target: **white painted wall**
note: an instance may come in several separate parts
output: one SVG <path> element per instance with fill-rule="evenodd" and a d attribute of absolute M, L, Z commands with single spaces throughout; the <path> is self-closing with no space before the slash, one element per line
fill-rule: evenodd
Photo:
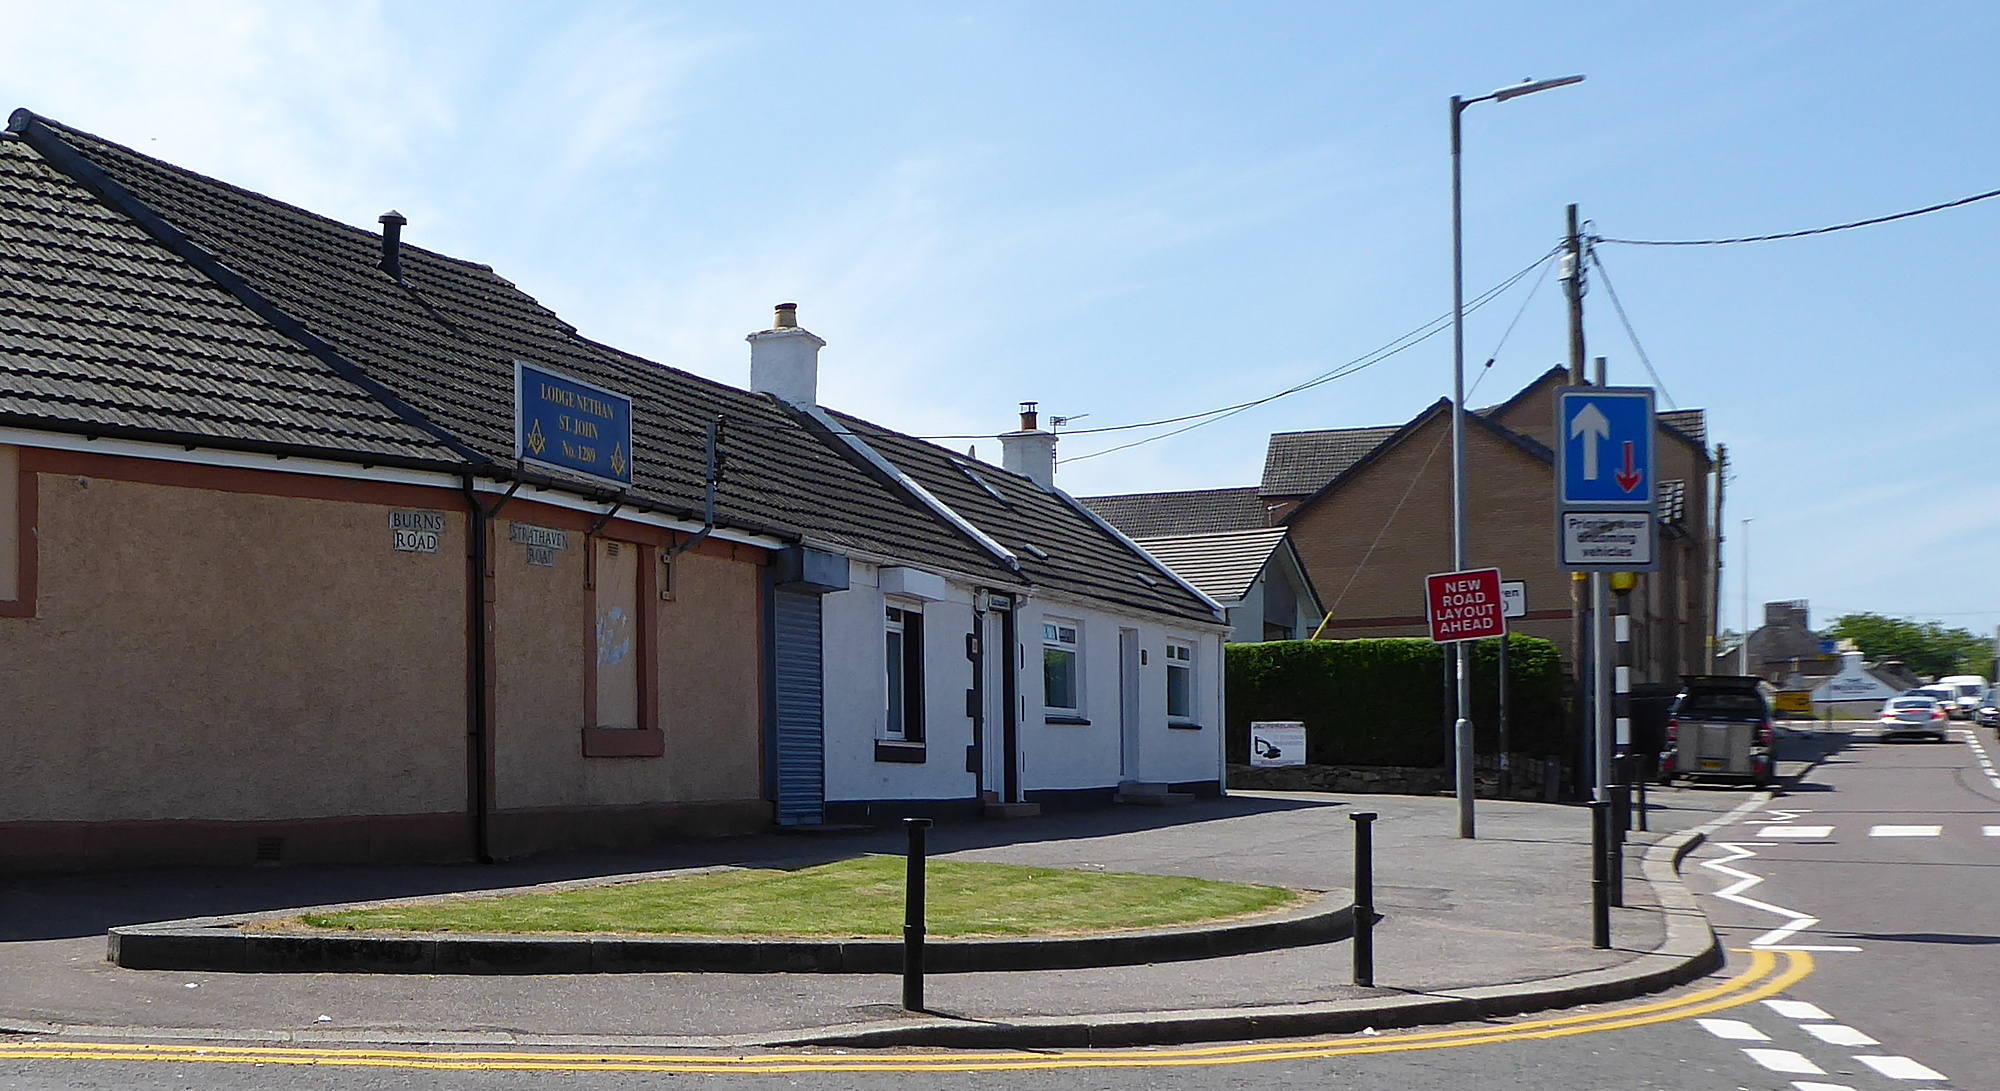
<path fill-rule="evenodd" d="M 1137 770 L 1124 779 L 1167 782 L 1214 781 L 1221 778 L 1222 634 L 1178 626 L 1159 618 L 1116 614 L 1095 606 L 1039 597 L 1023 604 L 1020 631 L 1026 665 L 1020 682 L 1026 714 L 1022 719 L 1023 785 L 1026 791 L 1115 787 L 1121 778 L 1119 629 L 1135 628 L 1145 654 L 1138 677 Z M 1079 622 L 1083 633 L 1079 656 L 1084 725 L 1049 723 L 1043 702 L 1042 627 L 1045 618 Z M 1195 645 L 1193 708 L 1200 731 L 1167 727 L 1164 646 L 1170 637 Z"/>
<path fill-rule="evenodd" d="M 1223 634 L 1064 600 L 1028 597 L 1019 600 L 1020 730 L 1021 783 L 1024 790 L 1112 788 L 1121 780 L 1119 630 L 1136 629 L 1145 655 L 1138 678 L 1137 771 L 1122 778 L 1166 782 L 1217 781 L 1221 776 Z M 963 652 L 973 621 L 971 587 L 947 580 L 944 600 L 924 602 L 927 761 L 922 764 L 877 762 L 873 744 L 885 735 L 886 697 L 883 657 L 885 595 L 876 566 L 852 561 L 850 589 L 823 597 L 826 799 L 835 801 L 973 798 L 976 777 L 965 769 L 965 748 L 972 743 L 973 722 L 965 713 L 964 691 L 971 686 L 971 667 Z M 1042 624 L 1045 617 L 1076 621 L 1081 629 L 1080 680 L 1086 725 L 1049 724 L 1043 703 Z M 1193 708 L 1199 731 L 1167 727 L 1165 645 L 1170 637 L 1195 645 Z"/>
<path fill-rule="evenodd" d="M 887 601 L 880 588 L 876 566 L 851 561 L 849 590 L 823 596 L 823 618 L 826 799 L 833 800 L 969 799 L 975 795 L 975 776 L 965 770 L 965 749 L 972 741 L 972 721 L 965 713 L 964 691 L 971 685 L 971 667 L 963 652 L 972 621 L 970 589 L 945 582 L 945 600 L 922 602 L 925 651 L 925 736 L 928 758 L 922 765 L 875 761 L 875 741 L 886 737 L 886 680 L 884 668 L 884 612 Z M 919 606 L 913 600 L 897 600 L 906 610 Z"/>

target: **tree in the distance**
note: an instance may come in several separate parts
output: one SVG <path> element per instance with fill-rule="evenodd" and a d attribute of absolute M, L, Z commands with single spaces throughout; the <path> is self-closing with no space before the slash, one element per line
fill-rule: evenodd
<path fill-rule="evenodd" d="M 1860 651 L 1871 660 L 1893 658 L 1902 660 L 1914 673 L 1930 677 L 1981 673 L 1992 663 L 1995 650 L 1992 640 L 1961 629 L 1947 629 L 1936 621 L 1919 622 L 1864 612 L 1839 616 L 1832 621 L 1827 632 L 1834 638 L 1852 640 Z"/>

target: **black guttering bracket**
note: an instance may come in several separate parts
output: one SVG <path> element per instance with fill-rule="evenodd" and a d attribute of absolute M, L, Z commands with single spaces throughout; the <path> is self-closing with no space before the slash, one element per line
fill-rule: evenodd
<path fill-rule="evenodd" d="M 476 468 L 488 469 L 493 461 L 435 423 L 309 329 L 303 323 L 267 299 L 239 275 L 66 142 L 40 118 L 24 108 L 13 111 L 7 126 L 47 160 L 113 209 L 127 216 L 168 250 L 176 254 L 341 376 L 359 387 L 402 420 L 430 436 Z"/>

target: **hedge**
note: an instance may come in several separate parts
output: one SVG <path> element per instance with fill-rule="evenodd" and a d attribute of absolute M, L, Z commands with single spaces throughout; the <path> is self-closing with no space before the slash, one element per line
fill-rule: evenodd
<path fill-rule="evenodd" d="M 1227 754 L 1229 762 L 1248 762 L 1248 724 L 1254 721 L 1304 721 L 1310 762 L 1317 765 L 1442 766 L 1447 760 L 1456 711 L 1448 658 L 1442 645 L 1415 638 L 1332 641 L 1290 641 L 1229 645 L 1226 650 Z M 1509 734 L 1513 752 L 1551 758 L 1565 752 L 1562 664 L 1553 642 L 1518 635 L 1509 637 Z M 1478 752 L 1497 751 L 1498 641 L 1488 640 L 1474 644 L 1472 702 Z"/>

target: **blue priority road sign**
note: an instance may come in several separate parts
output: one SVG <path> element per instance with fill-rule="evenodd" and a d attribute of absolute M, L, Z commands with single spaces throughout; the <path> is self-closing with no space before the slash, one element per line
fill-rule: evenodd
<path fill-rule="evenodd" d="M 1556 442 L 1558 479 L 1558 506 L 1565 509 L 1652 508 L 1655 501 L 1653 392 L 1650 388 L 1580 386 L 1557 389 Z"/>

